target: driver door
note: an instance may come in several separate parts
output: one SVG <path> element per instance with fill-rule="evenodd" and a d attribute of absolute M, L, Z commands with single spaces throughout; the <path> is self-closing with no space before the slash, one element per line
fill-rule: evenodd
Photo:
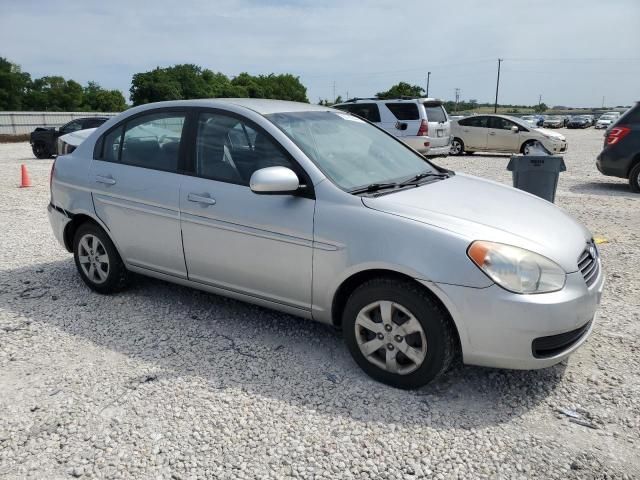
<path fill-rule="evenodd" d="M 249 188 L 249 180 L 254 171 L 271 166 L 284 166 L 292 169 L 302 177 L 298 166 L 285 150 L 263 130 L 251 122 L 240 117 L 219 111 L 201 111 L 196 122 L 196 135 L 191 162 L 192 176 L 183 177 L 180 194 L 181 228 L 188 278 L 193 281 L 306 310 L 310 309 L 311 295 L 314 198 L 294 195 L 258 195 Z"/>
<path fill-rule="evenodd" d="M 499 117 L 490 117 L 489 124 L 488 141 L 488 151 L 497 151 L 518 152 L 520 145 L 520 136 L 518 131 L 512 131 L 512 127 L 518 127 L 515 123 L 505 118 Z"/>

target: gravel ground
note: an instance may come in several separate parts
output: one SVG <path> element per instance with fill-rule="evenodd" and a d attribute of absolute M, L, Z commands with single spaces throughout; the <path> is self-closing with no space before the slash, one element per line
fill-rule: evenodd
<path fill-rule="evenodd" d="M 624 181 L 600 176 L 593 162 L 602 145 L 602 133 L 592 130 L 563 131 L 569 139 L 568 171 L 561 175 L 557 202 L 608 242 L 600 245 L 608 281 L 593 336 L 567 363 L 531 373 L 460 366 L 438 383 L 414 392 L 395 390 L 368 379 L 351 360 L 338 334 L 328 327 L 220 297 L 140 277 L 131 290 L 113 297 L 91 293 L 80 281 L 71 258 L 54 240 L 46 216 L 50 162 L 34 160 L 27 144 L 0 144 L 0 477 L 5 478 L 377 478 L 640 478 L 640 359 L 639 354 L 640 320 L 640 196 L 631 194 Z M 507 156 L 476 155 L 438 160 L 444 166 L 508 183 Z M 20 163 L 28 165 L 35 188 L 17 189 Z"/>

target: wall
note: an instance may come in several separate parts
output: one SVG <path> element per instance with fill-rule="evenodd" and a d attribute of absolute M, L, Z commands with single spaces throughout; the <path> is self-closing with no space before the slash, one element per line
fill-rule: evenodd
<path fill-rule="evenodd" d="M 78 112 L 0 112 L 0 135 L 21 135 L 28 134 L 33 131 L 36 127 L 59 127 L 78 117 L 109 116 L 115 115 L 118 113 Z"/>

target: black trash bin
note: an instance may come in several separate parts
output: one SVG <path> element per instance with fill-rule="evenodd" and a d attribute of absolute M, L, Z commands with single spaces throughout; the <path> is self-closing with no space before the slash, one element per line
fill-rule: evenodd
<path fill-rule="evenodd" d="M 512 172 L 513 186 L 551 202 L 554 202 L 560 172 L 566 171 L 566 167 L 562 156 L 543 155 L 516 155 L 512 156 L 506 169 Z"/>

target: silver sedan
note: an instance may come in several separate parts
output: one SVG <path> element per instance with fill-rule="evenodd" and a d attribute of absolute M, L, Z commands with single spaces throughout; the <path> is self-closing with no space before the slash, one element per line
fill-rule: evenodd
<path fill-rule="evenodd" d="M 420 387 L 446 371 L 456 357 L 473 365 L 526 369 L 542 368 L 562 361 L 585 341 L 592 329 L 603 286 L 600 258 L 589 231 L 566 213 L 550 203 L 512 188 L 437 167 L 386 132 L 351 114 L 326 107 L 291 102 L 247 99 L 164 102 L 133 108 L 105 122 L 70 154 L 58 157 L 53 166 L 49 215 L 56 238 L 73 255 L 80 277 L 93 290 L 106 295 L 126 288 L 133 272 L 247 301 L 339 327 L 355 360 L 372 378 L 402 388 Z"/>

